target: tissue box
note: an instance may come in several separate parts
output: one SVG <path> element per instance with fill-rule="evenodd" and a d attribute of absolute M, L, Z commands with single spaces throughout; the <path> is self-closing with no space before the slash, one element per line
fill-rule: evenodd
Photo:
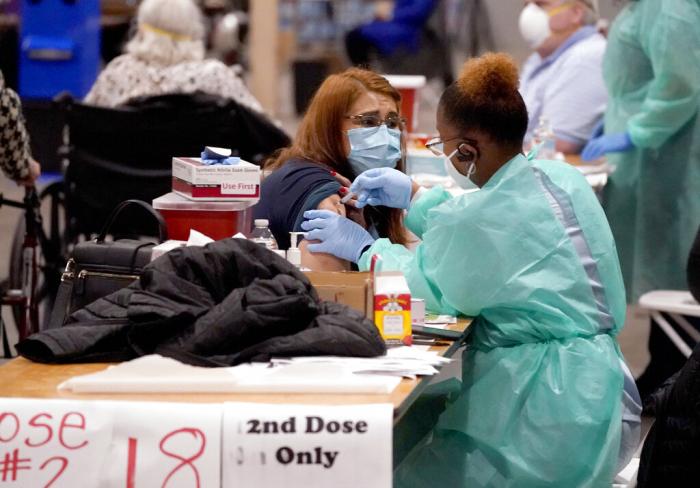
<path fill-rule="evenodd" d="M 400 272 L 379 272 L 374 275 L 374 321 L 387 345 L 410 345 L 412 337 L 411 312 L 411 294 L 405 276 Z"/>
<path fill-rule="evenodd" d="M 174 157 L 172 161 L 172 187 L 173 191 L 190 199 L 202 201 L 246 201 L 259 199 L 260 193 L 260 167 L 243 160 L 234 165 L 203 165 L 200 158 Z"/>

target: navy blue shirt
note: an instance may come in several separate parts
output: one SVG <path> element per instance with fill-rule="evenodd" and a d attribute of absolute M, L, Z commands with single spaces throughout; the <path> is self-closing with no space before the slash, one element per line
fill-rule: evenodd
<path fill-rule="evenodd" d="M 267 219 L 272 232 L 280 249 L 288 249 L 290 245 L 290 239 L 289 232 L 295 232 L 302 231 L 301 224 L 304 220 L 303 213 L 308 210 L 316 209 L 321 201 L 330 196 L 338 193 L 341 185 L 331 174 L 327 167 L 307 160 L 297 159 L 290 159 L 264 179 L 261 186 L 261 195 L 259 203 L 254 207 L 254 219 Z"/>

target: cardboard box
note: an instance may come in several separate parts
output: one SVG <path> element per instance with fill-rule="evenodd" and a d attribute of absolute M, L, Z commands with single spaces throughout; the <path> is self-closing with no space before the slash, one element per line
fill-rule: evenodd
<path fill-rule="evenodd" d="M 203 165 L 200 158 L 174 157 L 172 161 L 172 187 L 173 191 L 192 200 L 207 201 L 246 201 L 259 199 L 260 193 L 260 167 L 240 159 L 239 164 L 229 165 Z"/>
<path fill-rule="evenodd" d="M 402 272 L 379 272 L 374 275 L 374 321 L 387 345 L 410 345 L 412 340 L 411 299 L 410 289 Z"/>
<path fill-rule="evenodd" d="M 321 299 L 343 304 L 362 312 L 369 320 L 373 320 L 374 314 L 373 298 L 371 280 L 371 274 L 367 272 L 330 272 L 308 271 L 305 273 L 316 289 Z"/>

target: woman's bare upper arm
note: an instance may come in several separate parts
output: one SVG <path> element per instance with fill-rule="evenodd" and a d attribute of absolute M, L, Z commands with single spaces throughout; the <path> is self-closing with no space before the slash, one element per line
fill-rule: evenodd
<path fill-rule="evenodd" d="M 336 257 L 330 254 L 322 253 L 313 253 L 308 250 L 308 245 L 314 241 L 303 240 L 299 246 L 301 253 L 301 261 L 302 267 L 317 271 L 346 271 L 350 270 L 350 264 L 349 262 Z"/>

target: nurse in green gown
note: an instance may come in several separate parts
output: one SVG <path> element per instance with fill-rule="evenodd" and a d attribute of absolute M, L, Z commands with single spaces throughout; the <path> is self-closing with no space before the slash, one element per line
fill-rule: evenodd
<path fill-rule="evenodd" d="M 519 93 L 517 68 L 507 55 L 489 54 L 468 61 L 459 79 L 442 94 L 437 116 L 438 141 L 429 143 L 434 150 L 446 154 L 446 166 L 457 183 L 466 187 L 471 179 L 481 189 L 455 197 L 442 188 L 421 189 L 404 174 L 385 167 L 364 172 L 350 187 L 358 196 L 357 203 L 408 209 L 405 225 L 423 240 L 413 252 L 386 239 L 374 239 L 356 223 L 327 211 L 308 211 L 305 225 L 312 252 L 327 252 L 357 263 L 366 270 L 373 255 L 381 255 L 383 269 L 403 270 L 413 295 L 425 299 L 429 309 L 475 317 L 463 357 L 462 388 L 451 400 L 430 433 L 415 445 L 395 471 L 395 486 L 555 486 L 560 487 L 607 486 L 638 444 L 640 403 L 634 383 L 625 365 L 616 340 L 625 318 L 625 293 L 612 234 L 600 204 L 580 171 L 563 162 L 532 159 L 520 153 L 528 119 L 525 105 Z M 383 148 L 377 145 L 375 155 L 380 158 Z"/>
<path fill-rule="evenodd" d="M 656 289 L 686 289 L 685 264 L 700 218 L 700 0 L 639 0 L 629 2 L 617 17 L 610 32 L 604 63 L 604 77 L 609 93 L 609 100 L 604 122 L 605 134 L 590 141 L 582 153 L 583 159 L 594 159 L 605 154 L 615 169 L 605 189 L 604 205 L 617 245 L 629 303 L 634 303 L 645 292 Z"/>

